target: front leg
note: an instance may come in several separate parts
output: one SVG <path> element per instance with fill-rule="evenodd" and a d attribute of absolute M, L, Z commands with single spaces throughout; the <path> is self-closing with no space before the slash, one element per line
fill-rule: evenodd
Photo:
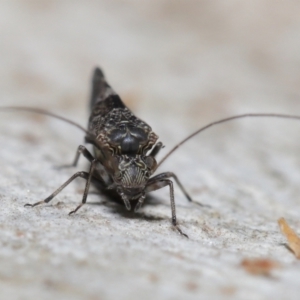
<path fill-rule="evenodd" d="M 74 210 L 69 213 L 69 215 L 76 213 L 86 202 L 86 201 L 88 194 L 89 189 L 95 168 L 95 165 L 99 162 L 95 159 L 94 159 L 91 164 L 87 179 L 85 188 L 82 200 L 82 203 L 77 206 Z"/>
<path fill-rule="evenodd" d="M 172 217 L 172 225 L 177 229 L 180 234 L 188 238 L 188 235 L 184 234 L 177 224 L 176 213 L 176 209 L 174 196 L 174 192 L 173 183 L 171 180 L 167 179 L 162 179 L 164 180 L 158 179 L 154 181 L 151 181 L 151 183 L 148 183 L 146 187 L 145 192 L 146 193 L 160 189 L 168 185 L 169 186 L 170 194 L 171 209 Z"/>
<path fill-rule="evenodd" d="M 49 196 L 45 199 L 32 204 L 28 203 L 23 206 L 28 207 L 34 207 L 41 204 L 46 203 L 48 203 L 58 194 L 75 179 L 79 177 L 86 179 L 88 179 L 89 174 L 86 172 L 77 172 L 72 176 L 62 185 L 54 192 Z"/>
<path fill-rule="evenodd" d="M 105 179 L 109 177 L 109 176 L 106 172 L 105 174 L 105 169 L 104 167 L 98 160 L 94 159 L 91 164 L 89 173 L 87 172 L 78 172 L 76 173 L 72 176 L 62 185 L 54 192 L 44 200 L 37 202 L 33 204 L 28 204 L 30 203 L 25 204 L 25 207 L 34 207 L 41 204 L 46 203 L 48 203 L 67 186 L 75 179 L 79 177 L 83 178 L 87 180 L 82 200 L 82 203 L 78 206 L 77 206 L 75 210 L 72 211 L 68 214 L 72 214 L 76 212 L 80 207 L 86 203 L 86 201 L 91 181 L 93 181 L 96 185 L 100 185 L 101 189 L 105 189 L 108 186 L 105 180 Z M 98 168 L 96 173 L 95 168 L 97 164 Z"/>
<path fill-rule="evenodd" d="M 172 172 L 165 172 L 160 174 L 159 174 L 149 179 L 149 184 L 151 184 L 153 182 L 160 180 L 164 180 L 170 178 L 170 177 L 174 179 L 181 190 L 189 202 L 192 202 L 203 207 L 208 206 L 198 202 L 193 201 L 192 199 L 182 184 L 179 180 L 177 176 Z"/>
<path fill-rule="evenodd" d="M 94 159 L 93 155 L 87 150 L 85 146 L 81 145 L 79 145 L 77 150 L 76 153 L 74 160 L 72 164 L 63 165 L 58 167 L 58 169 L 74 167 L 78 166 L 77 165 L 81 154 L 90 162 L 92 162 Z"/>
<path fill-rule="evenodd" d="M 101 180 L 106 186 L 110 185 L 111 181 L 111 180 L 105 168 L 99 160 L 95 159 L 93 155 L 89 152 L 85 146 L 81 145 L 79 145 L 72 165 L 67 165 L 62 167 L 76 167 L 78 163 L 80 156 L 81 155 L 82 155 L 92 164 L 93 161 L 97 160 L 98 163 L 96 167 L 95 168 L 95 173 L 98 173 L 100 176 L 99 180 Z"/>

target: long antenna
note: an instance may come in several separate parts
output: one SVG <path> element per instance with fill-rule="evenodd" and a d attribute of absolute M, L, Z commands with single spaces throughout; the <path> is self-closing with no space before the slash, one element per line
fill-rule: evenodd
<path fill-rule="evenodd" d="M 6 106 L 4 107 L 0 107 L 0 110 L 22 111 L 24 111 L 41 114 L 45 115 L 50 116 L 52 117 L 68 123 L 78 128 L 83 131 L 87 134 L 90 134 L 85 128 L 73 121 L 55 114 L 46 110 L 37 108 L 26 107 L 18 106 Z"/>
<path fill-rule="evenodd" d="M 248 113 L 250 114 L 245 114 L 237 115 L 226 118 L 210 123 L 203 127 L 197 130 L 193 133 L 188 136 L 175 146 L 166 154 L 158 164 L 156 169 L 177 149 L 183 144 L 201 132 L 213 126 L 230 121 L 237 119 L 239 119 L 249 117 L 269 117 L 278 118 L 291 119 L 295 119 L 300 120 L 300 116 L 283 114 L 263 113 Z"/>

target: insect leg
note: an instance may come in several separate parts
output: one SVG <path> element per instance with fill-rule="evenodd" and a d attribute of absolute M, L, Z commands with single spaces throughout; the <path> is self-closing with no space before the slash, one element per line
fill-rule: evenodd
<path fill-rule="evenodd" d="M 98 162 L 96 159 L 94 159 L 91 164 L 87 179 L 87 180 L 84 192 L 82 200 L 82 203 L 77 206 L 74 210 L 69 213 L 69 215 L 76 213 L 86 202 L 90 185 L 93 175 L 95 168 L 95 167 Z"/>
<path fill-rule="evenodd" d="M 74 161 L 72 165 L 74 167 L 76 167 L 81 153 L 85 158 L 87 158 L 89 162 L 92 162 L 94 159 L 93 155 L 87 150 L 85 146 L 81 145 L 79 145 L 75 156 Z"/>
<path fill-rule="evenodd" d="M 166 172 L 159 174 L 150 179 L 149 182 L 151 185 L 152 180 L 155 181 L 167 179 L 171 177 L 175 180 L 181 190 L 188 200 L 188 201 L 193 202 L 192 198 L 189 195 L 177 177 L 173 172 Z"/>
<path fill-rule="evenodd" d="M 153 181 L 149 184 L 147 186 L 145 190 L 146 193 L 162 188 L 168 185 L 169 186 L 170 194 L 171 209 L 172 215 L 172 225 L 177 229 L 180 234 L 188 238 L 188 235 L 184 234 L 177 224 L 176 213 L 175 201 L 174 194 L 173 182 L 171 180 L 167 179 L 158 179 L 154 181 Z"/>
<path fill-rule="evenodd" d="M 74 167 L 77 165 L 79 158 L 81 154 L 86 158 L 92 163 L 95 159 L 91 153 L 87 150 L 85 146 L 81 145 L 80 145 L 77 150 L 73 164 L 68 166 L 72 166 Z M 110 178 L 106 170 L 102 164 L 97 160 L 98 164 L 97 165 L 97 173 L 101 176 L 95 176 L 105 184 L 105 187 L 110 184 Z"/>
<path fill-rule="evenodd" d="M 189 202 L 192 202 L 203 207 L 208 206 L 203 204 L 202 204 L 198 202 L 193 201 L 189 194 L 187 192 L 182 184 L 179 180 L 177 176 L 172 172 L 166 172 L 159 174 L 155 176 L 149 180 L 149 184 L 151 184 L 152 181 L 161 180 L 163 180 L 172 177 L 176 182 L 183 193 Z"/>
<path fill-rule="evenodd" d="M 44 200 L 37 202 L 33 204 L 30 204 L 28 203 L 23 206 L 28 207 L 34 207 L 43 203 L 48 203 L 58 194 L 68 185 L 75 179 L 78 177 L 85 178 L 83 179 L 88 179 L 89 175 L 87 172 L 77 172 L 72 176 L 62 185 L 54 192 L 48 197 Z"/>
<path fill-rule="evenodd" d="M 155 157 L 158 153 L 163 147 L 163 146 L 162 142 L 158 142 L 154 147 L 150 153 L 149 156 Z"/>
<path fill-rule="evenodd" d="M 80 155 L 82 154 L 89 162 L 92 162 L 94 159 L 93 155 L 87 150 L 85 146 L 81 145 L 79 145 L 77 150 L 76 153 L 73 163 L 71 164 L 59 166 L 58 169 L 73 167 L 76 167 L 78 163 Z"/>

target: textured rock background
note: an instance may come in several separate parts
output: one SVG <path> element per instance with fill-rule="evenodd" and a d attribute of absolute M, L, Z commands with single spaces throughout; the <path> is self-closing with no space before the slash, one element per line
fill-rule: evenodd
<path fill-rule="evenodd" d="M 269 119 L 252 119 L 236 121 L 209 130 L 188 143 L 167 160 L 161 169 L 175 171 L 195 200 L 212 206 L 204 209 L 188 203 L 176 188 L 177 214 L 181 227 L 191 238 L 186 240 L 170 227 L 170 207 L 167 189 L 152 193 L 156 198 L 137 214 L 129 214 L 121 207 L 96 194 L 90 195 L 86 206 L 73 216 L 67 215 L 81 200 L 84 183 L 79 178 L 48 205 L 30 209 L 22 207 L 26 203 L 41 200 L 53 191 L 77 170 L 85 169 L 87 165 L 82 160 L 76 169 L 55 170 L 56 166 L 72 161 L 77 147 L 83 140 L 83 134 L 75 128 L 50 118 L 28 114 L 1 112 L 0 125 L 0 195 L 1 199 L 0 222 L 0 290 L 2 299 L 208 299 L 299 299 L 300 264 L 284 246 L 285 239 L 279 232 L 277 219 L 282 216 L 300 233 L 300 173 L 299 140 L 300 122 Z M 300 4 L 296 2 L 252 1 L 147 1 L 30 1 L 1 1 L 0 6 L 0 77 L 0 105 L 25 105 L 46 108 L 86 125 L 88 113 L 87 108 L 91 71 L 96 64 L 103 68 L 111 84 L 135 113 L 150 124 L 166 146 L 164 153 L 189 133 L 208 122 L 239 113 L 252 112 L 275 112 L 300 114 Z M 271 258 L 282 265 L 273 271 L 271 277 L 253 276 L 239 265 L 244 258 Z"/>

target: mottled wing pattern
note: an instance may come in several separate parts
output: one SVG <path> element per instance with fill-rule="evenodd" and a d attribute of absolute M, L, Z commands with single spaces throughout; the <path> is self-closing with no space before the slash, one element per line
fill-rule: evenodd
<path fill-rule="evenodd" d="M 91 115 L 89 119 L 89 130 L 96 138 L 103 151 L 107 149 L 113 154 L 125 154 L 130 155 L 145 154 L 156 142 L 158 137 L 152 130 L 150 126 L 138 118 L 134 116 L 132 112 L 126 107 L 118 95 L 113 90 L 106 81 L 103 72 L 97 67 L 94 72 L 91 102 Z"/>

